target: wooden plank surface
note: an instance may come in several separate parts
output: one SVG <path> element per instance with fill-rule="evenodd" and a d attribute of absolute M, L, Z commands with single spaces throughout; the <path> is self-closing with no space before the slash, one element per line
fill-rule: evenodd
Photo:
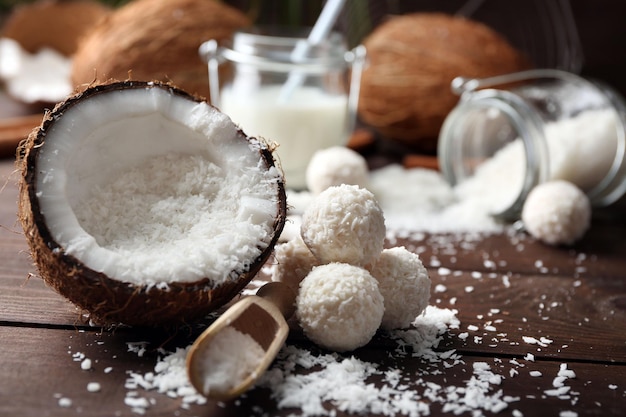
<path fill-rule="evenodd" d="M 424 358 L 393 354 L 399 343 L 380 333 L 368 346 L 346 355 L 377 365 L 381 369 L 398 369 L 409 391 L 429 405 L 430 416 L 455 415 L 444 398 L 445 389 L 466 387 L 472 379 L 474 366 L 488 366 L 502 382 L 491 390 L 514 399 L 500 413 L 474 409 L 478 415 L 577 415 L 619 416 L 626 398 L 626 226 L 621 206 L 597 212 L 591 233 L 575 248 L 552 248 L 540 244 L 522 234 L 495 236 L 484 239 L 420 235 L 389 240 L 387 245 L 403 245 L 420 254 L 433 280 L 431 305 L 455 311 L 460 324 L 443 335 L 437 352 L 454 351 L 458 361 L 453 366 L 448 362 L 427 363 Z M 27 247 L 16 219 L 17 179 L 11 159 L 0 161 L 0 173 L 4 186 L 0 195 L 0 352 L 0 415 L 49 416 L 84 415 L 93 416 L 138 415 L 126 402 L 132 390 L 124 385 L 131 371 L 143 375 L 152 371 L 159 357 L 189 345 L 207 322 L 172 334 L 161 330 L 119 328 L 114 331 L 88 327 L 75 307 L 43 284 L 29 258 Z M 257 388 L 234 402 L 187 406 L 179 399 L 151 390 L 136 389 L 138 395 L 150 402 L 145 414 L 157 416 L 301 415 L 301 409 L 280 408 L 268 388 Z M 288 345 L 323 354 L 309 342 L 292 319 Z M 568 395 L 553 396 L 555 378 L 563 364 L 577 375 L 566 381 Z M 142 357 L 128 347 L 145 341 L 146 353 Z M 79 362 L 83 357 L 93 360 L 92 370 L 82 370 Z M 101 388 L 97 393 L 86 390 L 89 382 L 98 382 Z M 439 397 L 426 398 L 437 385 Z M 371 379 L 374 386 L 383 386 L 380 377 Z M 352 415 L 335 408 L 338 416 Z M 66 397 L 72 405 L 61 406 Z"/>
<path fill-rule="evenodd" d="M 147 339 L 130 331 L 108 332 L 85 331 L 2 326 L 0 330 L 3 354 L 0 358 L 2 377 L 0 396 L 0 415 L 36 416 L 41 415 L 56 416 L 78 415 L 99 416 L 126 416 L 137 415 L 125 401 L 131 391 L 137 391 L 137 396 L 153 401 L 145 414 L 152 416 L 172 416 L 287 415 L 291 412 L 298 416 L 298 409 L 280 409 L 270 397 L 270 390 L 263 388 L 253 390 L 236 401 L 221 403 L 210 401 L 204 405 L 191 404 L 187 410 L 179 398 L 172 398 L 154 391 L 128 389 L 124 385 L 131 371 L 143 375 L 153 370 L 156 357 L 152 345 L 147 345 L 147 353 L 141 357 L 127 349 L 128 343 L 142 342 Z M 516 398 L 501 415 L 513 415 L 514 409 L 526 416 L 556 416 L 565 411 L 576 411 L 581 415 L 620 415 L 625 400 L 626 366 L 578 362 L 568 363 L 567 368 L 577 374 L 575 378 L 567 380 L 568 394 L 557 397 L 549 394 L 554 389 L 553 382 L 564 362 L 556 360 L 536 360 L 531 362 L 517 356 L 499 356 L 463 355 L 463 363 L 452 367 L 428 365 L 428 375 L 423 376 L 426 366 L 423 362 L 411 358 L 399 360 L 393 359 L 380 347 L 376 347 L 354 353 L 359 359 L 402 370 L 403 375 L 416 379 L 425 378 L 429 383 L 444 387 L 468 385 L 474 364 L 485 363 L 503 378 L 493 391 L 502 390 L 503 395 Z M 443 401 L 433 401 L 430 407 L 431 415 L 454 415 L 443 411 Z M 82 370 L 81 365 L 83 359 L 91 359 L 93 363 L 89 370 Z M 414 384 L 417 395 L 422 395 L 429 389 L 420 384 Z M 100 384 L 99 392 L 89 392 L 86 387 L 93 382 Z M 64 407 L 59 404 L 62 397 L 71 400 L 71 405 Z M 338 412 L 337 416 L 346 416 L 351 414 Z"/>

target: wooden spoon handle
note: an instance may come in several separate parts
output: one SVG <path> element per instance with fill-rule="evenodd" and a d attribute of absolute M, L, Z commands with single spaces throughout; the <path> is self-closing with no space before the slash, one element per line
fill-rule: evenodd
<path fill-rule="evenodd" d="M 292 289 L 286 285 L 280 282 L 270 282 L 260 287 L 256 294 L 257 295 L 273 303 L 280 311 L 287 320 L 295 313 L 295 301 L 296 295 Z"/>

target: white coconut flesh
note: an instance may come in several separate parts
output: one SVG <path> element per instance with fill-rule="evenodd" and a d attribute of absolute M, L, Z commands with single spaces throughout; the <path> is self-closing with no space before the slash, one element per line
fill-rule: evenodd
<path fill-rule="evenodd" d="M 258 150 L 265 145 L 253 139 L 242 140 L 242 134 L 229 118 L 204 102 L 198 102 L 160 88 L 120 89 L 92 96 L 69 107 L 50 125 L 38 157 L 35 189 L 41 212 L 52 237 L 66 254 L 74 256 L 90 269 L 106 274 L 109 278 L 138 285 L 164 287 L 173 282 L 195 282 L 208 277 L 215 286 L 237 278 L 271 243 L 280 206 L 278 201 L 282 184 L 281 172 L 274 167 L 268 167 Z"/>

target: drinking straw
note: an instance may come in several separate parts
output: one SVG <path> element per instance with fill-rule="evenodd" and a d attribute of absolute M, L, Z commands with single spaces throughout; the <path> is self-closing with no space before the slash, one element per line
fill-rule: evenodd
<path fill-rule="evenodd" d="M 328 0 L 325 4 L 319 16 L 306 40 L 299 41 L 291 54 L 291 58 L 294 63 L 305 58 L 311 47 L 319 44 L 328 36 L 346 0 Z M 294 71 L 290 72 L 287 80 L 281 89 L 280 100 L 285 101 L 289 98 L 295 88 L 302 83 L 305 76 L 301 73 Z"/>

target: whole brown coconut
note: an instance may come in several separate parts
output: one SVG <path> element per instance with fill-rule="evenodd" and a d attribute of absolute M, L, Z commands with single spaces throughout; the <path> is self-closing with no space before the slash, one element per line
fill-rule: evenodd
<path fill-rule="evenodd" d="M 110 13 L 111 9 L 102 3 L 94 0 L 39 0 L 32 3 L 21 4 L 15 7 L 7 19 L 0 32 L 0 36 L 14 39 L 27 51 L 33 53 L 44 47 L 49 47 L 66 56 L 70 56 L 76 51 L 80 38 L 102 19 Z"/>
<path fill-rule="evenodd" d="M 373 31 L 363 42 L 368 51 L 369 63 L 363 72 L 359 104 L 359 115 L 364 122 L 372 127 L 383 136 L 422 151 L 436 150 L 437 136 L 444 119 L 457 102 L 459 98 L 451 92 L 450 83 L 456 76 L 483 77 L 513 72 L 528 68 L 529 64 L 524 55 L 510 45 L 504 38 L 484 24 L 464 18 L 438 13 L 416 13 L 391 18 Z"/>
<path fill-rule="evenodd" d="M 20 172 L 19 216 L 34 260 L 44 281 L 100 323 L 156 326 L 181 324 L 201 318 L 231 300 L 254 276 L 268 258 L 283 228 L 286 214 L 286 200 L 282 174 L 274 165 L 272 150 L 264 143 L 244 135 L 229 118 L 205 102 L 167 84 L 125 81 L 90 87 L 57 105 L 22 145 L 17 163 Z"/>
<path fill-rule="evenodd" d="M 125 80 L 129 78 L 136 80 L 155 80 L 168 81 L 191 93 L 209 97 L 208 77 L 206 63 L 199 58 L 198 48 L 206 40 L 215 39 L 219 41 L 229 39 L 235 30 L 249 25 L 250 21 L 243 13 L 216 0 L 135 0 L 117 10 L 99 25 L 93 29 L 80 45 L 73 62 L 72 81 L 74 85 L 89 84 L 95 80 L 102 81 L 110 79 Z"/>

